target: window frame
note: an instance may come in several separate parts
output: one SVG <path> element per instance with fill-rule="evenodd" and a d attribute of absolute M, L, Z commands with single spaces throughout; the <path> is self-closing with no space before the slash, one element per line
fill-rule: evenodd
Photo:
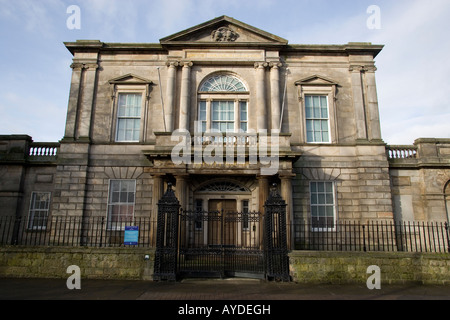
<path fill-rule="evenodd" d="M 250 94 L 248 90 L 248 85 L 238 76 L 230 72 L 220 72 L 206 76 L 200 84 L 197 97 L 198 101 L 197 108 L 197 118 L 198 124 L 196 131 L 201 133 L 210 132 L 213 126 L 213 103 L 216 102 L 225 101 L 234 102 L 234 109 L 233 130 L 227 130 L 226 132 L 220 131 L 225 134 L 228 132 L 234 133 L 243 132 L 248 132 L 249 128 L 249 116 L 248 118 L 249 110 L 249 106 Z M 216 90 L 212 91 L 203 91 L 205 85 L 221 76 L 234 78 L 235 80 L 240 82 L 241 90 L 235 91 L 220 91 Z M 241 106 L 245 102 L 247 119 L 242 121 L 241 117 Z M 199 120 L 202 119 L 201 108 L 203 102 L 206 106 L 206 111 L 205 120 Z M 242 130 L 242 124 L 246 122 L 246 130 Z"/>
<path fill-rule="evenodd" d="M 111 110 L 112 117 L 111 124 L 110 141 L 113 143 L 123 144 L 124 143 L 138 143 L 145 142 L 145 132 L 147 129 L 148 124 L 148 120 L 146 116 L 148 107 L 147 103 L 148 97 L 148 90 L 147 85 L 133 84 L 116 84 L 113 89 L 113 96 Z M 139 125 L 139 140 L 118 140 L 119 106 L 119 97 L 123 94 L 141 94 L 141 109 Z"/>
<path fill-rule="evenodd" d="M 144 109 L 145 109 L 144 104 L 145 99 L 144 98 L 144 92 L 141 90 L 126 90 L 117 92 L 116 104 L 115 123 L 115 128 L 114 141 L 118 143 L 139 143 L 142 139 L 142 133 Z M 139 117 L 137 116 L 119 116 L 119 108 L 120 108 L 119 104 L 121 95 L 140 95 L 141 102 L 140 109 L 140 113 Z M 139 120 L 139 137 L 137 140 L 131 139 L 133 140 L 119 140 L 119 124 L 120 120 L 126 120 L 128 119 Z"/>
<path fill-rule="evenodd" d="M 112 231 L 123 231 L 125 227 L 126 222 L 123 218 L 121 214 L 118 215 L 119 219 L 118 221 L 113 221 L 112 216 L 112 208 L 117 205 L 118 206 L 128 205 L 132 202 L 121 202 L 123 201 L 116 202 L 112 202 L 112 184 L 114 181 L 125 182 L 123 181 L 133 182 L 134 191 L 134 195 L 132 204 L 133 208 L 133 211 L 131 215 L 131 220 L 133 220 L 135 216 L 136 207 L 136 203 L 137 183 L 136 179 L 109 179 L 108 186 L 108 194 L 106 216 L 107 222 L 106 229 Z M 119 201 L 121 197 L 119 192 Z M 120 191 L 120 186 L 119 189 Z"/>
<path fill-rule="evenodd" d="M 326 84 L 322 83 L 318 84 L 307 83 L 303 83 L 303 81 L 296 82 L 300 104 L 300 114 L 301 118 L 300 125 L 300 139 L 301 143 L 316 145 L 320 144 L 329 145 L 338 143 L 338 127 L 336 109 L 336 92 L 337 84 L 335 83 Z M 327 96 L 328 112 L 329 142 L 308 142 L 307 137 L 306 110 L 306 96 Z"/>
<path fill-rule="evenodd" d="M 28 230 L 39 231 L 45 231 L 47 228 L 47 224 L 50 212 L 51 198 L 51 192 L 43 191 L 32 191 L 31 193 L 30 200 L 30 204 L 28 212 L 28 216 L 27 227 Z M 38 209 L 34 208 L 35 200 L 35 195 L 37 195 L 38 194 L 44 194 L 48 195 L 47 209 Z M 36 211 L 43 212 L 44 212 L 44 214 L 45 224 L 39 225 L 35 225 L 35 220 L 36 216 L 35 215 Z"/>
<path fill-rule="evenodd" d="M 305 127 L 305 138 L 307 143 L 316 144 L 331 144 L 331 137 L 330 114 L 329 99 L 328 95 L 318 94 L 305 94 L 304 97 Z M 325 97 L 326 101 L 327 114 L 325 119 L 322 114 L 321 112 L 320 117 L 316 117 L 313 115 L 312 117 L 308 117 L 306 112 L 307 106 L 307 99 L 310 98 L 313 100 L 312 103 L 314 103 L 314 98 L 319 97 L 320 105 L 319 109 L 322 109 L 323 107 L 321 103 L 321 98 Z M 313 128 L 313 141 L 308 141 L 308 121 L 312 122 L 312 126 L 315 127 L 316 122 L 320 122 L 322 126 L 322 121 L 326 121 L 327 127 L 328 141 L 323 141 L 323 135 L 322 137 L 324 131 L 320 130 L 321 136 L 321 141 L 316 141 L 315 136 L 316 132 Z M 314 111 L 314 107 L 310 108 Z"/>
<path fill-rule="evenodd" d="M 228 132 L 233 133 L 241 132 L 245 133 L 249 131 L 249 102 L 248 97 L 241 97 L 237 98 L 233 93 L 229 97 L 225 94 L 215 95 L 203 94 L 199 94 L 198 108 L 197 117 L 198 124 L 196 130 L 201 133 L 210 132 L 213 130 L 213 122 L 226 122 L 233 123 L 233 129 L 224 132 L 220 130 L 219 131 L 224 134 Z M 233 115 L 234 119 L 225 121 L 213 119 L 213 102 L 230 102 L 233 101 Z M 241 117 L 241 109 L 245 102 L 247 119 L 242 121 Z M 204 118 L 201 113 L 203 112 L 202 107 L 202 103 L 206 104 L 205 105 L 206 110 L 206 115 Z M 246 123 L 246 130 L 242 129 L 242 123 Z M 203 123 L 205 129 L 203 129 Z M 205 118 L 205 120 L 201 119 Z"/>
<path fill-rule="evenodd" d="M 337 199 L 337 192 L 336 183 L 333 181 L 314 180 L 309 182 L 309 200 L 310 212 L 311 230 L 314 232 L 333 231 L 337 231 L 338 210 Z M 314 218 L 313 213 L 313 207 L 319 208 L 320 207 L 332 207 L 333 211 L 333 223 L 332 227 L 329 227 L 328 224 L 324 227 L 315 227 L 313 221 Z M 320 194 L 327 194 L 331 193 L 333 202 L 332 204 L 322 203 L 317 202 L 314 205 L 312 200 L 313 194 L 319 195 Z M 312 188 L 312 183 L 322 183 L 326 185 L 327 183 L 331 184 L 332 190 L 331 192 L 320 192 L 317 191 L 313 193 Z M 325 218 L 327 218 L 326 208 L 325 210 Z M 317 218 L 324 218 L 318 215 Z"/>

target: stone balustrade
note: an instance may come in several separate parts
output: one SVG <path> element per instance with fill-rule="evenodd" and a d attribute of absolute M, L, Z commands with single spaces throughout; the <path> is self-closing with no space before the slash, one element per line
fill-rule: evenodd
<path fill-rule="evenodd" d="M 390 145 L 386 146 L 386 153 L 391 165 L 398 166 L 410 165 L 417 166 L 446 166 L 450 165 L 450 139 L 440 138 L 441 139 L 431 138 L 421 138 L 416 140 L 413 145 Z"/>
<path fill-rule="evenodd" d="M 0 135 L 0 162 L 9 163 L 15 163 L 13 162 L 21 163 L 29 161 L 33 162 L 37 161 L 44 162 L 54 162 L 56 160 L 60 145 L 58 142 L 34 142 L 30 136 L 26 135 Z"/>
<path fill-rule="evenodd" d="M 193 136 L 193 145 L 207 145 L 211 144 L 216 145 L 240 146 L 244 146 L 257 145 L 258 143 L 258 135 L 254 134 L 242 133 L 229 133 L 225 134 L 217 133 L 205 133 L 200 136 Z"/>
<path fill-rule="evenodd" d="M 29 151 L 29 156 L 32 157 L 56 157 L 58 152 L 59 147 L 59 143 L 50 143 L 34 142 L 30 144 Z"/>
<path fill-rule="evenodd" d="M 160 147 L 165 147 L 163 148 L 173 147 L 179 144 L 185 138 L 193 145 L 200 145 L 207 146 L 205 145 L 242 146 L 256 146 L 262 144 L 269 146 L 275 145 L 281 148 L 290 148 L 290 140 L 291 134 L 280 133 L 280 134 L 271 136 L 270 134 L 248 133 L 239 132 L 237 133 L 229 132 L 231 133 L 209 132 L 192 135 L 180 133 L 174 134 L 163 132 L 155 132 L 156 140 L 155 146 Z"/>
<path fill-rule="evenodd" d="M 412 145 L 391 145 L 386 147 L 387 154 L 389 159 L 405 159 L 410 158 L 415 159 L 417 156 L 417 152 L 418 148 L 416 146 Z"/>

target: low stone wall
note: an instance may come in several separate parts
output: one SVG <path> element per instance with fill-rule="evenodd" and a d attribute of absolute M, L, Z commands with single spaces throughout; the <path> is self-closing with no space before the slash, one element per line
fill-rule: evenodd
<path fill-rule="evenodd" d="M 290 270 L 293 280 L 299 283 L 331 283 L 335 284 L 354 283 L 365 285 L 367 280 L 373 273 L 367 273 L 368 267 L 374 265 L 379 267 L 381 272 L 381 283 L 386 284 L 416 282 L 426 284 L 450 284 L 450 254 L 420 253 L 390 252 L 345 252 L 293 251 L 289 254 L 290 262 Z M 88 248 L 34 247 L 11 247 L 0 247 L 0 277 L 31 278 L 62 278 L 67 279 L 71 274 L 67 272 L 67 268 L 72 265 L 80 267 L 82 279 L 152 280 L 155 250 L 147 248 Z M 148 254 L 148 261 L 144 258 Z"/>
<path fill-rule="evenodd" d="M 82 279 L 106 279 L 129 280 L 152 280 L 154 260 L 154 249 L 142 248 L 70 248 L 50 247 L 46 248 L 40 247 L 2 247 L 0 250 L 0 277 L 41 278 L 67 278 L 71 275 L 67 272 L 67 268 L 72 265 L 77 265 L 80 269 Z M 148 261 L 144 258 L 148 255 Z"/>
<path fill-rule="evenodd" d="M 359 283 L 364 285 L 373 272 L 368 273 L 368 267 L 374 265 L 379 267 L 381 275 L 380 280 L 382 284 L 406 283 L 411 282 L 426 284 L 450 284 L 450 254 L 422 253 L 390 252 L 340 252 L 294 251 L 290 253 L 290 271 L 294 281 L 301 283 L 330 283 L 334 284 L 353 283 Z"/>

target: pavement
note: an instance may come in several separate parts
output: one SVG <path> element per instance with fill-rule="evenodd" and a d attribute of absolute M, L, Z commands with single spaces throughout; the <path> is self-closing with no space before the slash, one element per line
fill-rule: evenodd
<path fill-rule="evenodd" d="M 105 318 L 127 318 L 141 316 L 160 319 L 246 319 L 255 318 L 259 320 L 268 319 L 287 319 L 310 310 L 322 317 L 331 316 L 335 317 L 337 312 L 353 317 L 377 317 L 385 315 L 388 309 L 390 316 L 409 317 L 417 316 L 417 310 L 429 310 L 417 303 L 421 301 L 438 300 L 444 303 L 450 299 L 450 286 L 404 284 L 406 285 L 381 285 L 381 289 L 370 290 L 364 285 L 338 285 L 285 283 L 246 279 L 187 279 L 180 282 L 81 280 L 79 289 L 68 289 L 65 279 L 0 279 L 0 304 L 25 318 L 36 316 L 36 312 L 45 311 L 45 318 L 66 319 L 79 319 L 89 314 L 90 318 L 100 317 Z M 380 307 L 375 301 L 382 300 L 386 303 L 396 302 L 389 309 Z M 435 306 L 430 310 L 445 310 L 447 305 Z M 410 307 L 399 304 L 399 300 L 409 300 Z M 358 304 L 355 310 L 354 300 Z M 346 305 L 344 300 L 349 301 Z"/>
<path fill-rule="evenodd" d="M 180 282 L 127 281 L 109 280 L 80 280 L 80 289 L 68 289 L 65 279 L 34 279 L 0 278 L 0 300 L 111 300 L 182 301 L 286 301 L 311 300 L 450 300 L 450 285 L 419 285 L 415 284 L 393 285 L 381 285 L 381 289 L 368 289 L 365 284 L 342 285 L 308 284 L 273 282 L 251 279 L 186 279 Z"/>

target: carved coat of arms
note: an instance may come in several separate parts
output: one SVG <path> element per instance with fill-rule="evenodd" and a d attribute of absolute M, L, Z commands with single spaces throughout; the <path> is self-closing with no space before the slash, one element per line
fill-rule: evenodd
<path fill-rule="evenodd" d="M 215 30 L 211 33 L 211 37 L 213 41 L 220 42 L 232 42 L 236 40 L 239 36 L 236 32 L 227 27 L 222 27 L 216 30 Z"/>

